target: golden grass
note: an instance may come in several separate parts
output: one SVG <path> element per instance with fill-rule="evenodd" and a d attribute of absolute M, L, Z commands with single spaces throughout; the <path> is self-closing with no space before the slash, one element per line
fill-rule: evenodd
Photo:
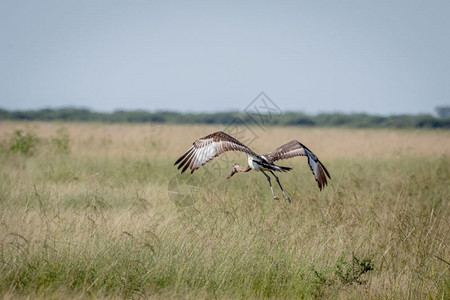
<path fill-rule="evenodd" d="M 241 128 L 241 135 L 250 138 L 255 138 L 251 146 L 256 152 L 267 153 L 282 144 L 293 139 L 297 139 L 318 153 L 320 157 L 333 159 L 343 157 L 347 158 L 360 157 L 374 158 L 398 155 L 416 155 L 431 156 L 448 155 L 450 151 L 450 132 L 446 130 L 408 130 L 374 129 L 300 128 L 290 127 L 282 128 L 272 127 L 261 128 L 254 125 L 249 128 Z M 92 155 L 99 154 L 113 156 L 121 156 L 148 155 L 175 159 L 191 145 L 193 141 L 214 131 L 223 130 L 225 126 L 134 124 L 102 124 L 80 123 L 56 123 L 34 122 L 30 123 L 10 122 L 0 122 L 0 137 L 3 142 L 7 141 L 15 130 L 21 129 L 37 133 L 41 138 L 48 139 L 56 135 L 62 130 L 68 133 L 71 138 L 71 148 L 73 152 L 82 155 Z"/>
<path fill-rule="evenodd" d="M 243 139 L 254 138 L 251 147 L 257 152 L 265 153 L 295 137 L 315 152 L 331 173 L 332 179 L 324 191 L 319 192 L 304 158 L 283 161 L 283 165 L 295 167 L 292 172 L 279 176 L 293 202 L 273 201 L 265 178 L 255 172 L 238 174 L 229 180 L 224 179 L 234 161 L 245 162 L 245 157 L 235 153 L 220 162 L 218 169 L 202 168 L 191 177 L 179 175 L 173 163 L 196 139 L 223 128 L 219 126 L 195 126 L 22 122 L 1 122 L 0 127 L 0 159 L 2 166 L 0 174 L 0 294 L 5 298 L 28 297 L 95 297 L 212 298 L 303 298 L 320 297 L 343 298 L 448 298 L 450 294 L 448 242 L 450 238 L 449 210 L 450 180 L 450 131 L 368 130 L 321 128 L 240 128 Z M 15 129 L 32 132 L 41 139 L 31 155 L 9 152 Z M 69 153 L 58 151 L 51 139 L 69 136 Z M 193 188 L 183 184 L 176 191 L 170 184 L 174 179 L 189 180 Z M 362 272 L 364 262 L 374 268 Z"/>

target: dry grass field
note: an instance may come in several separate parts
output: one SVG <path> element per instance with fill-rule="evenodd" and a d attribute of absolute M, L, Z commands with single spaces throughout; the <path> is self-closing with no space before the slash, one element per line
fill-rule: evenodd
<path fill-rule="evenodd" d="M 140 298 L 370 298 L 417 298 L 450 299 L 450 132 L 426 130 L 387 130 L 315 128 L 241 128 L 244 135 L 252 133 L 251 147 L 257 152 L 265 153 L 294 138 L 308 146 L 321 160 L 331 173 L 329 185 L 320 193 L 304 157 L 283 161 L 279 165 L 294 167 L 293 171 L 279 177 L 292 202 L 273 200 L 266 179 L 256 172 L 240 173 L 227 181 L 226 177 L 234 162 L 246 163 L 246 156 L 233 152 L 213 161 L 190 176 L 180 174 L 172 163 L 198 138 L 224 128 L 207 126 L 132 125 L 0 122 L 0 297 L 7 298 Z"/>

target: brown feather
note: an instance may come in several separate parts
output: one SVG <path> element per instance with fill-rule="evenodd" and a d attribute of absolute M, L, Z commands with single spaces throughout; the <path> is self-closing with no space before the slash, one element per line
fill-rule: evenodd
<path fill-rule="evenodd" d="M 192 147 L 185 152 L 174 164 L 175 165 L 179 164 L 178 169 L 183 168 L 181 174 L 188 168 L 191 168 L 191 173 L 198 169 L 198 164 L 202 165 L 208 162 L 213 158 L 227 151 L 237 151 L 256 156 L 259 156 L 245 145 L 233 137 L 221 131 L 219 131 L 208 135 L 195 141 Z M 213 149 L 207 149 L 210 151 L 206 153 L 207 147 L 213 147 Z"/>
<path fill-rule="evenodd" d="M 331 179 L 328 171 L 325 167 L 319 160 L 315 154 L 305 146 L 296 140 L 293 140 L 277 148 L 264 156 L 268 159 L 269 163 L 272 163 L 278 160 L 288 159 L 293 157 L 300 156 L 308 156 L 308 163 L 313 174 L 318 184 L 320 191 L 327 185 L 327 176 Z M 317 164 L 316 171 L 312 167 Z"/>
<path fill-rule="evenodd" d="M 291 158 L 297 156 L 305 156 L 307 155 L 305 149 L 306 147 L 296 140 L 293 140 L 281 146 L 269 153 L 265 155 L 270 163 L 272 163 L 278 160 L 286 159 Z"/>

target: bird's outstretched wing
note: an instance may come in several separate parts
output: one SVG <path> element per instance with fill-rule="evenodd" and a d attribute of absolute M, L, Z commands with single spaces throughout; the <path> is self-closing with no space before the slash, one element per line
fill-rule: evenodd
<path fill-rule="evenodd" d="M 320 191 L 327 185 L 327 176 L 331 179 L 329 173 L 323 164 L 319 160 L 316 155 L 305 146 L 296 140 L 293 140 L 264 155 L 270 163 L 272 163 L 278 160 L 288 159 L 297 156 L 307 156 L 309 165 L 312 172 L 318 184 Z"/>
<path fill-rule="evenodd" d="M 221 131 L 218 131 L 201 138 L 194 142 L 192 147 L 187 150 L 175 163 L 174 165 L 179 164 L 178 169 L 183 168 L 181 174 L 189 167 L 192 173 L 197 169 L 215 157 L 227 151 L 240 151 L 251 155 L 258 156 L 256 153 L 233 137 Z"/>

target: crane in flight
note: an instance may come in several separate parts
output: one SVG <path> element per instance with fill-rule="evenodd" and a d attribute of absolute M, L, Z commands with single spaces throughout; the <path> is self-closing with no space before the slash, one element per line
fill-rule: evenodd
<path fill-rule="evenodd" d="M 174 165 L 178 164 L 178 169 L 182 168 L 181 174 L 190 168 L 191 174 L 201 166 L 223 153 L 227 151 L 238 151 L 247 154 L 248 160 L 248 167 L 243 167 L 236 163 L 232 166 L 232 169 L 227 178 L 228 179 L 238 172 L 247 172 L 251 170 L 260 171 L 267 178 L 274 199 L 279 199 L 274 193 L 271 182 L 271 178 L 266 172 L 270 172 L 276 180 L 286 200 L 290 203 L 290 199 L 285 192 L 278 178 L 274 172 L 288 172 L 293 168 L 275 165 L 274 161 L 286 159 L 298 156 L 307 156 L 308 163 L 320 190 L 322 190 L 327 184 L 327 176 L 331 179 L 328 171 L 315 154 L 304 145 L 297 140 L 293 140 L 279 147 L 267 154 L 260 154 L 256 153 L 248 147 L 233 137 L 222 131 L 217 131 L 195 141 L 191 147 L 176 161 Z"/>

